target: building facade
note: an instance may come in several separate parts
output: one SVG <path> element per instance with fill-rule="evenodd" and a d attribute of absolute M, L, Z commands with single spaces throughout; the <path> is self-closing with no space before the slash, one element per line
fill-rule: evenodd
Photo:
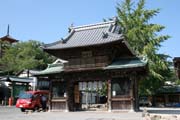
<path fill-rule="evenodd" d="M 49 67 L 45 70 L 34 75 L 41 79 L 49 79 L 51 92 L 50 97 L 50 109 L 53 110 L 73 111 L 82 110 L 105 110 L 109 111 L 124 110 L 128 111 L 133 110 L 137 111 L 139 109 L 138 100 L 138 81 L 146 75 L 147 71 L 147 60 L 137 57 L 131 49 L 121 33 L 120 32 L 120 28 L 117 24 L 116 20 L 106 22 L 69 28 L 69 35 L 65 38 L 51 44 L 48 44 L 43 47 L 44 51 L 56 57 L 61 59 L 53 64 L 49 65 Z"/>

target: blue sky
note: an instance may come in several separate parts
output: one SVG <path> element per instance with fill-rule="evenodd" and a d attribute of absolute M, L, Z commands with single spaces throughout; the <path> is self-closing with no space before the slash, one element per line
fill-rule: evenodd
<path fill-rule="evenodd" d="M 104 18 L 106 19 L 117 15 L 116 10 L 116 6 L 118 2 L 123 0 L 0 0 L 0 36 L 6 35 L 7 29 L 7 25 L 10 24 L 10 35 L 15 38 L 22 41 L 33 40 L 37 40 L 45 43 L 49 43 L 54 42 L 66 36 L 68 32 L 68 28 L 72 23 L 76 26 L 93 23 L 102 22 Z M 180 56 L 180 44 L 179 37 L 180 33 L 179 26 L 180 20 L 180 16 L 178 12 L 180 11 L 180 0 L 146 0 L 146 8 L 150 9 L 159 8 L 161 9 L 160 13 L 155 17 L 152 20 L 153 23 L 157 23 L 165 26 L 167 28 L 159 34 L 167 34 L 172 37 L 161 45 L 164 45 L 160 48 L 160 52 L 163 53 L 168 54 L 173 57 Z"/>

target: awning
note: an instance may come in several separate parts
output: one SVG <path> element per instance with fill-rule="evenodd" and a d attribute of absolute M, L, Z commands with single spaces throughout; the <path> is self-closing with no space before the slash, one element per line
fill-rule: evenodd
<path fill-rule="evenodd" d="M 7 82 L 5 81 L 10 82 L 15 82 L 28 83 L 32 83 L 33 82 L 33 78 L 27 78 L 13 77 L 8 77 L 10 76 L 1 78 L 1 81 L 4 81 Z"/>
<path fill-rule="evenodd" d="M 132 68 L 141 67 L 146 66 L 147 62 L 147 59 L 139 58 L 135 57 L 137 58 L 124 58 L 118 59 L 113 61 L 112 64 L 109 65 L 104 68 L 104 69 L 108 69 L 106 70 L 111 69 L 117 69 Z"/>
<path fill-rule="evenodd" d="M 158 94 L 163 94 L 167 93 L 171 94 L 176 93 L 180 93 L 180 86 L 178 85 L 171 85 L 167 86 L 163 86 L 159 88 L 156 92 Z"/>
<path fill-rule="evenodd" d="M 64 68 L 63 64 L 58 64 L 60 63 L 56 64 L 49 64 L 47 68 L 46 69 L 41 71 L 31 72 L 32 74 L 36 76 L 37 74 L 37 76 L 40 75 L 45 75 L 52 74 L 61 73 L 63 70 L 63 66 Z"/>

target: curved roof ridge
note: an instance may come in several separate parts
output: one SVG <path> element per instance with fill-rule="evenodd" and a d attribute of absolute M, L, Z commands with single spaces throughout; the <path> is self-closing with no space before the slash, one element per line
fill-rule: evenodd
<path fill-rule="evenodd" d="M 49 47 L 55 45 L 59 43 L 62 43 L 62 40 L 58 40 L 58 41 L 51 43 L 45 44 L 41 46 L 40 47 L 44 49 L 44 48 Z"/>
<path fill-rule="evenodd" d="M 43 49 L 45 50 L 62 49 L 72 48 L 79 47 L 91 46 L 105 44 L 112 42 L 119 41 L 123 39 L 124 39 L 122 34 L 120 32 L 119 34 L 115 32 L 114 33 L 114 29 L 116 29 L 117 23 L 116 25 L 117 21 L 115 20 L 110 20 L 110 21 L 93 24 L 85 25 L 77 27 L 73 27 L 69 28 L 69 34 L 65 37 L 61 38 L 59 41 L 49 44 L 44 45 Z"/>
<path fill-rule="evenodd" d="M 52 43 L 46 44 L 40 47 L 44 48 L 54 45 L 58 44 L 59 43 L 66 43 L 71 36 L 72 36 L 75 31 L 73 29 L 66 37 L 62 38 L 61 39 L 57 41 Z"/>
<path fill-rule="evenodd" d="M 108 36 L 116 38 L 123 38 L 125 37 L 121 34 L 114 33 L 109 31 L 107 31 Z"/>
<path fill-rule="evenodd" d="M 84 30 L 89 29 L 100 27 L 110 26 L 108 25 L 113 24 L 115 24 L 115 21 L 114 20 L 110 20 L 112 21 L 103 22 L 92 24 L 85 25 L 73 27 L 70 29 L 74 29 L 76 31 Z"/>

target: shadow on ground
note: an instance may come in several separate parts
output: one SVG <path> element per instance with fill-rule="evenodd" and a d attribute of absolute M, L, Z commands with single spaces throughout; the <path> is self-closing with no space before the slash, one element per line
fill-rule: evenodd
<path fill-rule="evenodd" d="M 180 108 L 179 107 L 177 108 L 141 108 L 142 113 L 144 110 L 148 112 L 148 113 L 155 114 L 180 114 Z"/>
<path fill-rule="evenodd" d="M 180 114 L 180 110 L 147 110 L 148 113 L 163 114 Z"/>

